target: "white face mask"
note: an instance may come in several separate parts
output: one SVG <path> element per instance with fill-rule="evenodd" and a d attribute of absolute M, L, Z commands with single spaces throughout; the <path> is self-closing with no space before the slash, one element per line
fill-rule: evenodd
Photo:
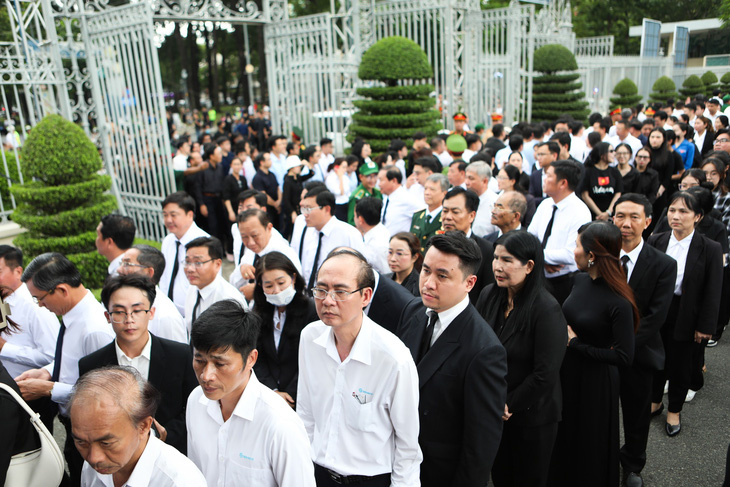
<path fill-rule="evenodd" d="M 289 287 L 282 291 L 276 294 L 270 294 L 264 293 L 265 295 L 266 301 L 275 306 L 288 306 L 296 295 L 296 293 L 293 282 Z"/>

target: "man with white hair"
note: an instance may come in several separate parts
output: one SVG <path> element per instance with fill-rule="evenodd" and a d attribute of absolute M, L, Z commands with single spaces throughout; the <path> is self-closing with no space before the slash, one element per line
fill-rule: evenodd
<path fill-rule="evenodd" d="M 488 189 L 489 181 L 492 176 L 492 171 L 488 164 L 482 161 L 476 161 L 466 166 L 466 184 L 467 188 L 475 192 L 479 197 L 479 206 L 472 227 L 472 231 L 478 236 L 483 237 L 497 230 L 495 226 L 491 224 L 491 212 L 498 195 Z"/>

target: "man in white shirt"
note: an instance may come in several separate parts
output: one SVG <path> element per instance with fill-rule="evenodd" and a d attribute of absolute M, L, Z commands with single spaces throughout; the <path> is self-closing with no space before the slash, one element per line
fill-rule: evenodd
<path fill-rule="evenodd" d="M 524 138 L 520 134 L 510 135 L 508 146 L 498 151 L 495 155 L 494 161 L 497 168 L 501 169 L 508 160 L 511 153 L 516 152 L 522 153 L 524 146 Z M 523 160 L 525 158 L 523 154 Z"/>
<path fill-rule="evenodd" d="M 571 138 L 570 150 L 569 152 L 571 157 L 580 162 L 584 162 L 587 156 L 587 146 L 583 136 L 585 128 L 582 122 L 578 121 L 569 121 L 569 127 Z"/>
<path fill-rule="evenodd" d="M 291 246 L 299 257 L 302 267 L 302 275 L 307 285 L 307 290 L 312 289 L 317 270 L 330 251 L 341 246 L 349 247 L 362 252 L 364 248 L 362 234 L 353 226 L 341 221 L 334 216 L 335 202 L 335 196 L 324 187 L 318 186 L 309 190 L 301 201 L 300 207 L 306 227 L 301 224 L 302 220 L 297 219 L 294 226 Z M 394 168 L 397 174 L 401 173 Z"/>
<path fill-rule="evenodd" d="M 165 268 L 165 262 L 164 257 L 160 251 L 148 245 L 139 244 L 126 251 L 122 257 L 122 263 L 119 269 L 119 275 L 127 275 L 136 274 L 149 276 L 156 285 L 156 294 L 153 305 L 156 311 L 149 324 L 149 331 L 156 336 L 183 343 L 188 343 L 188 334 L 184 319 L 172 301 L 159 289 L 159 279 Z"/>
<path fill-rule="evenodd" d="M 408 148 L 406 144 L 402 140 L 396 139 L 390 142 L 391 144 L 388 150 L 396 153 L 395 160 L 393 163 L 401 172 L 402 177 L 401 181 L 405 182 L 407 177 L 406 174 L 405 159 L 408 154 Z"/>
<path fill-rule="evenodd" d="M 333 152 L 334 152 L 333 143 L 332 139 L 326 138 L 321 139 L 319 144 L 321 155 L 320 154 L 319 164 L 321 171 L 321 175 L 326 175 L 329 165 L 333 163 L 335 159 Z"/>
<path fill-rule="evenodd" d="M 491 222 L 491 212 L 498 195 L 488 189 L 489 183 L 492 176 L 491 168 L 484 161 L 476 161 L 466 166 L 466 187 L 474 192 L 478 195 L 480 202 L 472 227 L 472 231 L 478 236 L 483 237 L 495 231 L 496 227 Z"/>
<path fill-rule="evenodd" d="M 250 209 L 240 213 L 237 218 L 239 231 L 243 244 L 246 249 L 238 266 L 234 268 L 229 277 L 229 282 L 243 293 L 244 297 L 249 301 L 253 298 L 255 270 L 255 266 L 261 256 L 273 251 L 282 252 L 293 264 L 301 274 L 301 265 L 297 255 L 286 240 L 274 229 L 266 212 L 258 209 Z"/>
<path fill-rule="evenodd" d="M 27 401 L 49 396 L 58 407 L 59 419 L 66 429 L 67 436 L 64 452 L 69 468 L 71 485 L 79 485 L 82 466 L 77 457 L 70 454 L 74 448 L 67 404 L 73 386 L 79 378 L 78 360 L 110 343 L 115 337 L 105 315 L 105 309 L 82 284 L 79 270 L 61 253 L 45 253 L 35 258 L 24 271 L 21 278 L 36 303 L 62 318 L 53 361 L 43 368 L 28 370 L 15 379 L 23 397 Z"/>
<path fill-rule="evenodd" d="M 708 119 L 712 122 L 712 126 L 714 127 L 714 123 L 717 116 L 721 114 L 720 109 L 721 102 L 718 98 L 713 97 L 706 101 L 706 108 L 703 114 Z"/>
<path fill-rule="evenodd" d="M 248 309 L 246 301 L 238 289 L 233 286 L 220 275 L 224 253 L 221 241 L 214 237 L 200 237 L 186 244 L 186 252 L 184 264 L 185 274 L 190 284 L 185 301 L 185 321 L 188 332 L 190 332 L 192 324 L 202 312 L 209 308 L 214 303 L 222 300 L 231 299 L 238 301 L 244 308 Z"/>
<path fill-rule="evenodd" d="M 288 157 L 288 153 L 286 149 L 287 143 L 286 137 L 282 135 L 272 136 L 269 142 L 271 146 L 270 154 L 271 162 L 270 172 L 274 174 L 280 189 L 283 189 L 283 183 L 286 173 L 284 168 L 286 159 Z"/>
<path fill-rule="evenodd" d="M 493 243 L 506 232 L 521 229 L 521 217 L 525 214 L 527 205 L 526 198 L 520 192 L 514 191 L 506 191 L 499 196 L 493 207 L 491 214 L 491 222 L 498 230 L 484 237 L 485 239 Z"/>
<path fill-rule="evenodd" d="M 95 241 L 95 245 L 99 254 L 106 258 L 110 262 L 107 272 L 108 276 L 115 276 L 121 263 L 122 254 L 132 246 L 135 237 L 136 229 L 134 222 L 131 217 L 114 214 L 109 214 L 102 218 L 96 229 L 97 236 Z"/>
<path fill-rule="evenodd" d="M 608 138 L 607 142 L 615 148 L 622 143 L 628 144 L 632 150 L 632 154 L 629 163 L 633 165 L 634 161 L 634 155 L 644 146 L 638 139 L 630 134 L 629 129 L 630 121 L 623 119 L 617 122 L 615 126 L 616 130 L 616 134 L 613 136 Z"/>
<path fill-rule="evenodd" d="M 185 299 L 189 285 L 182 268 L 185 257 L 185 245 L 197 237 L 210 236 L 194 223 L 195 211 L 195 200 L 185 192 L 177 192 L 168 196 L 162 203 L 164 225 L 170 233 L 164 238 L 161 247 L 166 263 L 165 269 L 160 278 L 160 288 L 175 304 L 179 311 L 184 316 Z"/>
<path fill-rule="evenodd" d="M 449 153 L 446 147 L 446 144 L 444 139 L 440 137 L 435 137 L 431 139 L 430 146 L 433 153 L 439 160 L 443 167 L 448 167 L 453 161 L 453 157 Z"/>
<path fill-rule="evenodd" d="M 216 303 L 199 317 L 194 324 L 191 335 L 194 357 L 193 364 L 200 386 L 191 393 L 187 407 L 188 456 L 202 471 L 210 487 L 234 487 L 247 486 L 266 487 L 314 487 L 315 483 L 309 443 L 302 421 L 281 396 L 259 382 L 253 369 L 259 354 L 255 347 L 262 321 L 256 314 L 247 312 L 238 302 L 227 300 Z"/>
<path fill-rule="evenodd" d="M 177 149 L 176 153 L 172 160 L 173 166 L 173 170 L 177 172 L 185 172 L 188 167 L 188 158 L 190 155 L 190 144 L 187 138 L 182 138 L 178 140 L 176 145 Z"/>
<path fill-rule="evenodd" d="M 387 274 L 391 272 L 387 261 L 389 245 L 391 235 L 389 231 L 380 221 L 380 215 L 383 202 L 379 198 L 367 197 L 358 201 L 355 208 L 355 226 L 363 236 L 364 244 L 363 253 L 370 264 L 381 274 Z"/>
<path fill-rule="evenodd" d="M 462 158 L 465 162 L 469 163 L 472 157 L 481 150 L 483 144 L 478 134 L 467 133 L 469 134 L 465 134 L 465 139 L 467 144 L 467 148 L 462 154 Z"/>
<path fill-rule="evenodd" d="M 466 176 L 465 172 L 467 165 L 464 161 L 460 159 L 455 159 L 450 165 L 447 173 L 447 177 L 453 188 L 459 186 L 466 189 Z"/>
<path fill-rule="evenodd" d="M 411 185 L 408 189 L 410 195 L 415 202 L 421 202 L 424 198 L 425 185 L 428 178 L 433 174 L 440 174 L 442 169 L 439 160 L 434 156 L 424 156 L 414 160 L 412 169 L 412 173 L 416 180 L 416 183 Z M 427 206 L 425 203 L 423 206 Z"/>
<path fill-rule="evenodd" d="M 582 225 L 591 222 L 590 211 L 583 201 L 574 193 L 581 179 L 582 165 L 573 161 L 556 161 L 547 168 L 544 191 L 548 196 L 538 207 L 528 230 L 542 242 L 545 256 L 545 273 L 552 285 L 554 295 L 561 305 L 570 293 L 572 286 L 572 274 L 578 271 L 573 252 L 575 247 L 578 230 Z"/>
<path fill-rule="evenodd" d="M 379 172 L 378 177 L 380 189 L 383 195 L 384 201 L 380 220 L 388 229 L 392 235 L 402 231 L 409 231 L 413 214 L 417 211 L 421 210 L 426 204 L 422 201 L 418 202 L 413 200 L 409 195 L 407 189 L 401 184 L 403 180 L 400 169 L 394 166 L 384 166 Z"/>
<path fill-rule="evenodd" d="M 299 356 L 299 379 L 297 399 L 297 412 L 303 421 L 312 444 L 312 455 L 318 487 L 329 487 L 357 482 L 370 486 L 419 486 L 419 466 L 423 458 L 418 443 L 418 376 L 413 359 L 408 350 L 398 338 L 375 323 L 362 312 L 370 301 L 375 283 L 372 269 L 361 256 L 348 248 L 331 253 L 319 269 L 314 295 L 317 312 L 321 320 L 309 325 L 302 331 Z"/>
<path fill-rule="evenodd" d="M 85 460 L 81 480 L 82 487 L 105 487 L 118 486 L 141 487 L 206 487 L 206 480 L 194 463 L 174 448 L 157 439 L 154 434 L 150 434 L 159 395 L 152 385 L 141 377 L 134 369 L 127 367 L 114 367 L 89 372 L 78 381 L 70 402 L 70 408 L 73 425 L 72 431 L 77 450 Z"/>

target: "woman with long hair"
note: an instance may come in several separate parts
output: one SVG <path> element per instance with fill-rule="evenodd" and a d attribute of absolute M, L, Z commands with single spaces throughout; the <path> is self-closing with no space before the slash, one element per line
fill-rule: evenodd
<path fill-rule="evenodd" d="M 524 215 L 521 218 L 521 223 L 524 228 L 528 227 L 535 213 L 537 204 L 534 196 L 528 193 L 523 185 L 521 176 L 524 174 L 513 165 L 507 164 L 499 171 L 497 178 L 498 186 L 500 190 L 500 194 L 506 191 L 516 191 L 522 194 L 525 198 L 527 202 L 527 208 Z"/>
<path fill-rule="evenodd" d="M 258 357 L 254 369 L 259 381 L 282 396 L 293 409 L 295 407 L 298 376 L 298 351 L 301 331 L 308 324 L 318 319 L 314 303 L 306 294 L 304 280 L 292 262 L 282 253 L 275 251 L 261 256 L 255 266 L 254 311 L 262 317 L 262 325 L 257 343 Z"/>
<path fill-rule="evenodd" d="M 396 282 L 405 288 L 416 297 L 420 297 L 419 278 L 423 256 L 418 238 L 413 234 L 409 232 L 399 232 L 392 236 L 390 240 L 388 252 L 388 264 L 392 273 L 391 278 Z"/>
<path fill-rule="evenodd" d="M 633 151 L 630 145 L 626 143 L 621 143 L 616 146 L 614 155 L 618 165 L 616 167 L 621 175 L 623 183 L 624 193 L 634 193 L 638 183 L 639 173 L 629 162 L 631 159 Z"/>
<path fill-rule="evenodd" d="M 657 171 L 651 168 L 652 156 L 651 150 L 647 147 L 643 147 L 636 152 L 635 157 L 635 164 L 638 175 L 636 183 L 633 192 L 645 195 L 652 204 L 656 201 L 660 187 L 659 175 Z"/>
<path fill-rule="evenodd" d="M 714 127 L 711 121 L 706 116 L 697 116 L 694 123 L 695 134 L 693 139 L 697 148 L 699 149 L 702 156 L 704 157 L 713 150 L 714 140 Z"/>
<path fill-rule="evenodd" d="M 577 486 L 619 486 L 619 366 L 627 366 L 632 363 L 634 351 L 634 336 L 639 324 L 639 313 L 620 260 L 622 238 L 619 228 L 608 222 L 591 222 L 579 228 L 574 255 L 580 272 L 574 277 L 574 288 L 562 307 L 568 326 L 568 348 L 561 369 L 561 383 L 563 395 L 562 421 L 559 426 L 553 465 L 554 481 L 550 485 Z"/>
<path fill-rule="evenodd" d="M 513 151 L 509 156 L 507 162 L 503 167 L 510 165 L 518 169 L 519 173 L 519 183 L 526 192 L 529 188 L 529 176 L 523 172 L 524 163 L 524 159 L 522 153 L 518 151 Z"/>
<path fill-rule="evenodd" d="M 616 168 L 611 166 L 614 161 L 614 150 L 609 143 L 601 142 L 593 148 L 584 164 L 585 168 L 582 181 L 577 192 L 591 211 L 595 220 L 608 220 L 612 214 L 614 205 L 623 191 L 623 177 Z"/>
<path fill-rule="evenodd" d="M 476 305 L 477 310 L 494 329 L 507 353 L 508 369 L 507 381 L 508 389 L 503 418 L 504 422 L 501 442 L 492 468 L 492 480 L 496 487 L 507 486 L 536 487 L 546 485 L 552 451 L 561 415 L 562 399 L 559 374 L 566 348 L 567 328 L 560 305 L 546 288 L 542 245 L 534 235 L 522 230 L 504 233 L 496 242 L 492 265 L 496 283 L 483 288 Z"/>
<path fill-rule="evenodd" d="M 342 221 L 347 222 L 347 217 L 349 197 L 353 189 L 350 185 L 350 179 L 347 172 L 349 166 L 346 158 L 338 157 L 328 166 L 325 182 L 328 190 L 335 195 L 335 216 Z"/>
<path fill-rule="evenodd" d="M 716 157 L 710 157 L 702 162 L 701 168 L 708 180 L 713 186 L 712 191 L 715 200 L 714 207 L 720 214 L 720 218 L 730 234 L 730 190 L 726 182 L 727 170 L 727 166 L 723 161 Z"/>

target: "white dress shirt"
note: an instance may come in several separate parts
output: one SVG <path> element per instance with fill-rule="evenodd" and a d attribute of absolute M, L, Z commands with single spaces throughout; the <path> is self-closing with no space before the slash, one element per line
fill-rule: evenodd
<path fill-rule="evenodd" d="M 235 263 L 240 263 L 242 256 L 241 252 L 242 240 L 239 228 L 237 223 L 233 223 L 231 227 L 231 232 L 233 244 L 233 248 Z M 278 230 L 272 227 L 272 238 L 275 236 L 285 240 Z M 245 254 L 245 248 L 244 251 Z"/>
<path fill-rule="evenodd" d="M 323 179 L 324 181 L 324 175 L 326 175 L 330 164 L 334 163 L 335 158 L 333 154 L 324 154 L 322 153 L 319 161 L 319 165 Z"/>
<path fill-rule="evenodd" d="M 117 340 L 114 340 L 115 349 L 118 365 L 131 367 L 138 371 L 142 378 L 149 381 L 149 369 L 151 358 L 151 337 L 149 332 L 147 333 L 148 339 L 140 355 L 133 358 L 128 357 L 119 346 Z"/>
<path fill-rule="evenodd" d="M 402 231 L 406 232 L 410 231 L 411 222 L 414 213 L 422 209 L 426 203 L 414 201 L 410 196 L 407 189 L 402 185 L 389 195 L 384 195 L 383 208 L 381 212 L 381 221 L 388 229 L 392 235 Z"/>
<path fill-rule="evenodd" d="M 299 377 L 297 401 L 297 411 L 303 421 L 312 444 L 312 458 L 315 463 L 343 475 L 357 475 L 374 476 L 391 472 L 391 487 L 418 486 L 422 456 L 418 442 L 419 424 L 419 383 L 417 371 L 411 353 L 398 338 L 363 315 L 361 328 L 347 358 L 341 362 L 336 346 L 332 328 L 319 321 L 309 324 L 301 333 L 299 356 Z"/>
<path fill-rule="evenodd" d="M 16 377 L 28 370 L 45 366 L 53 361 L 59 326 L 58 318 L 47 309 L 36 305 L 24 282 L 20 287 L 7 297 L 4 301 L 10 306 L 10 318 L 20 326 L 19 331 L 2 336 L 7 341 L 0 351 L 0 360 L 12 378 Z"/>
<path fill-rule="evenodd" d="M 269 153 L 272 164 L 269 170 L 273 173 L 276 178 L 279 188 L 283 188 L 283 183 L 286 172 L 284 169 L 286 159 L 289 155 L 285 152 L 277 156 L 273 151 Z"/>
<path fill-rule="evenodd" d="M 155 310 L 154 318 L 149 321 L 148 328 L 149 332 L 158 337 L 167 339 L 183 343 L 189 343 L 189 339 L 186 326 L 184 319 L 173 302 L 161 290 L 158 285 L 156 288 L 157 293 L 153 306 Z"/>
<path fill-rule="evenodd" d="M 325 183 L 327 188 L 335 197 L 335 203 L 339 205 L 346 204 L 348 203 L 350 194 L 353 188 L 350 185 L 350 180 L 346 173 L 343 175 L 342 186 L 342 190 L 340 190 L 340 177 L 334 169 L 326 176 Z"/>
<path fill-rule="evenodd" d="M 535 147 L 540 141 L 533 139 L 529 141 L 525 142 L 524 141 L 522 154 L 523 156 L 523 161 L 522 170 L 529 176 L 532 172 L 536 162 L 535 155 Z M 571 143 L 571 148 L 573 147 Z"/>
<path fill-rule="evenodd" d="M 701 153 L 704 143 L 704 141 L 707 135 L 707 130 L 705 130 L 705 131 L 701 136 L 696 130 L 693 139 L 696 146 Z"/>
<path fill-rule="evenodd" d="M 273 324 L 273 336 L 276 350 L 278 350 L 282 333 L 286 318 L 286 311 L 280 312 L 278 307 L 274 307 Z"/>
<path fill-rule="evenodd" d="M 588 152 L 586 142 L 580 137 L 576 137 L 571 134 L 571 144 L 569 152 L 570 156 L 579 161 L 584 162 Z"/>
<path fill-rule="evenodd" d="M 388 256 L 389 243 L 391 235 L 387 227 L 380 223 L 363 235 L 364 243 L 364 255 L 370 264 L 380 273 L 387 273 L 391 272 L 387 262 Z"/>
<path fill-rule="evenodd" d="M 448 167 L 454 159 L 453 158 L 449 153 L 447 150 L 445 150 L 439 154 L 433 154 L 437 157 L 441 163 L 442 167 Z"/>
<path fill-rule="evenodd" d="M 491 223 L 491 216 L 494 204 L 498 198 L 499 195 L 487 189 L 479 197 L 479 206 L 474 220 L 472 224 L 472 230 L 477 236 L 482 237 L 492 233 L 497 230 L 497 227 Z"/>
<path fill-rule="evenodd" d="M 557 206 L 552 230 L 544 251 L 545 263 L 549 265 L 563 265 L 562 269 L 554 273 L 546 273 L 547 278 L 553 278 L 577 271 L 573 250 L 575 249 L 578 229 L 584 224 L 592 220 L 590 211 L 585 204 L 576 194 L 572 193 L 556 204 L 551 197 L 541 201 L 527 230 L 542 241 L 553 212 L 553 206 Z"/>
<path fill-rule="evenodd" d="M 338 247 L 349 247 L 364 254 L 364 245 L 362 235 L 355 227 L 332 216 L 330 220 L 322 227 L 321 231 L 324 235 L 322 239 L 322 245 L 316 269 L 318 269 L 326 258 L 330 251 Z M 303 215 L 295 221 L 291 245 L 296 255 L 301 255 L 302 274 L 305 284 L 308 284 L 314 263 L 314 259 L 319 241 L 319 232 L 313 227 L 307 227 L 302 252 L 299 252 L 302 233 L 305 229 Z"/>
<path fill-rule="evenodd" d="M 188 334 L 190 333 L 193 319 L 193 310 L 197 301 L 199 292 L 201 298 L 200 303 L 196 312 L 196 318 L 216 302 L 229 299 L 233 299 L 241 303 L 245 310 L 248 310 L 248 306 L 244 297 L 238 289 L 233 286 L 219 275 L 212 282 L 200 290 L 197 286 L 190 286 L 187 292 L 185 303 L 185 321 Z"/>
<path fill-rule="evenodd" d="M 287 240 L 283 238 L 279 232 L 272 229 L 270 240 L 264 249 L 258 254 L 254 254 L 253 252 L 247 249 L 244 253 L 240 261 L 239 265 L 234 268 L 229 277 L 229 282 L 238 289 L 247 282 L 243 277 L 240 270 L 241 264 L 252 265 L 256 255 L 260 257 L 274 251 L 280 252 L 286 256 L 293 263 L 297 270 L 301 273 L 301 265 L 297 253 L 292 249 Z"/>
<path fill-rule="evenodd" d="M 185 245 L 196 238 L 201 237 L 210 237 L 208 233 L 201 229 L 193 222 L 191 226 L 180 240 L 178 256 L 179 266 L 175 281 L 172 300 L 177 307 L 180 313 L 184 315 L 184 307 L 187 291 L 190 286 L 185 274 L 183 266 L 186 254 Z M 176 252 L 176 245 L 177 239 L 174 234 L 168 234 L 163 240 L 161 247 L 161 251 L 165 259 L 165 268 L 160 278 L 159 284 L 160 288 L 165 295 L 168 294 Z"/>
<path fill-rule="evenodd" d="M 695 232 L 693 231 L 690 235 L 678 241 L 672 231 L 668 244 L 666 254 L 674 259 L 677 263 L 677 275 L 675 283 L 674 294 L 678 296 L 682 294 L 682 284 L 685 272 L 688 253 L 691 242 Z"/>
<path fill-rule="evenodd" d="M 108 266 L 108 272 L 109 276 L 115 276 L 117 275 L 117 271 L 121 264 L 124 253 L 123 253 L 118 256 L 112 260 Z"/>
<path fill-rule="evenodd" d="M 108 322 L 105 316 L 105 309 L 94 297 L 88 289 L 86 296 L 62 317 L 66 330 L 64 336 L 59 381 L 54 383 L 51 393 L 51 399 L 58 404 L 60 413 L 64 416 L 68 416 L 66 404 L 70 396 L 73 386 L 79 378 L 78 362 L 82 358 L 111 343 L 115 338 L 112 327 Z M 44 367 L 53 375 L 54 361 Z"/>
<path fill-rule="evenodd" d="M 436 341 L 458 315 L 462 313 L 466 309 L 469 304 L 469 295 L 467 294 L 458 304 L 447 310 L 438 313 L 438 318 L 434 324 L 433 334 L 431 340 L 431 345 L 433 345 Z M 427 309 L 426 312 L 429 316 L 435 312 L 431 309 Z"/>
<path fill-rule="evenodd" d="M 176 449 L 157 439 L 154 435 L 150 435 L 144 450 L 126 483 L 121 487 L 206 487 L 206 479 L 194 463 Z M 93 469 L 88 463 L 84 462 L 81 477 L 81 487 L 114 487 L 113 476 L 100 474 Z"/>
<path fill-rule="evenodd" d="M 643 248 L 644 244 L 643 237 L 637 246 L 632 251 L 627 253 L 622 249 L 620 252 L 620 258 L 623 258 L 624 255 L 628 255 L 629 259 L 626 264 L 627 270 L 627 282 L 629 281 L 637 261 L 640 253 Z"/>
<path fill-rule="evenodd" d="M 188 162 L 189 156 L 182 154 L 178 154 L 173 157 L 172 161 L 173 165 L 173 171 L 180 171 L 184 172 L 188 167 Z"/>
<path fill-rule="evenodd" d="M 289 405 L 277 394 L 259 382 L 252 369 L 250 378 L 230 418 L 224 422 L 219 401 L 210 401 L 204 395 L 200 386 L 194 389 L 188 398 L 186 416 L 188 447 L 188 456 L 203 472 L 209 487 L 314 487 L 315 483 L 308 439 L 302 422 Z"/>

